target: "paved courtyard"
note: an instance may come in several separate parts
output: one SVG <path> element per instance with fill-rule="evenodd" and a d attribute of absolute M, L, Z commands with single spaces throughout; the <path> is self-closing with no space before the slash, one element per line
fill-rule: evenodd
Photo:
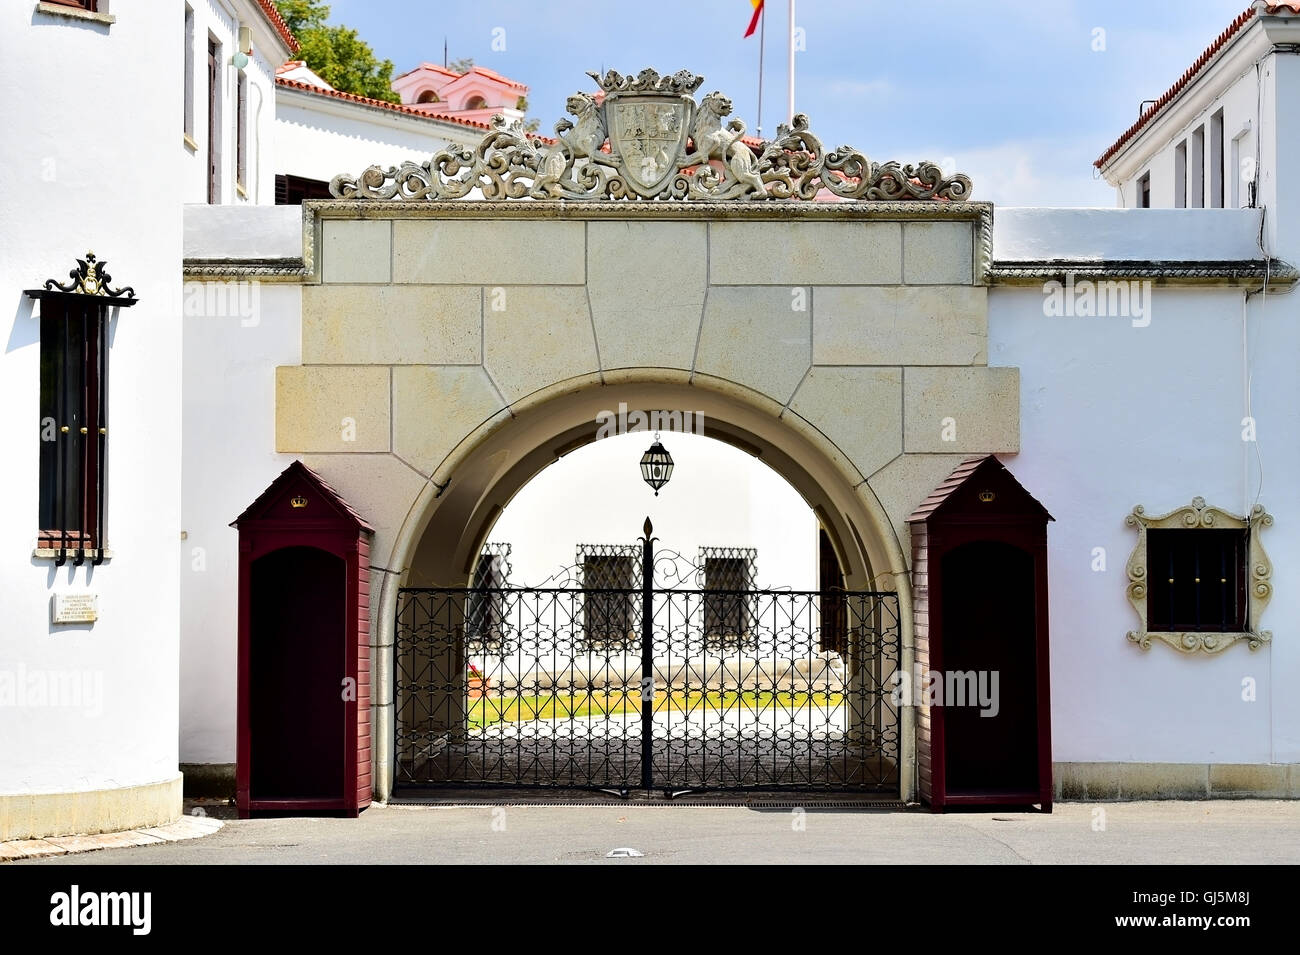
<path fill-rule="evenodd" d="M 1203 801 L 1057 805 L 1051 815 L 1010 811 L 936 815 L 920 811 L 724 807 L 720 808 L 623 804 L 507 806 L 373 806 L 356 819 L 312 818 L 229 820 L 220 831 L 193 841 L 99 851 L 10 865 L 77 864 L 573 863 L 577 864 L 796 863 L 1183 864 L 1300 863 L 1300 801 Z M 638 849 L 644 857 L 606 859 L 617 848 Z"/>

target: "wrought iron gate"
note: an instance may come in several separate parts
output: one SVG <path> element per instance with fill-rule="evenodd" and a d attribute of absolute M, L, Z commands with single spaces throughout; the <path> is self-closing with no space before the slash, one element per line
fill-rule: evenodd
<path fill-rule="evenodd" d="M 462 589 L 403 589 L 399 596 L 395 652 L 397 785 L 590 788 L 625 792 L 638 788 L 671 792 L 712 789 L 828 790 L 895 789 L 898 783 L 899 723 L 891 692 L 899 662 L 898 595 L 884 592 L 753 590 L 738 552 L 710 552 L 699 565 L 670 552 L 655 552 L 648 520 L 645 536 L 637 547 L 590 548 L 570 576 L 539 588 L 495 586 L 491 573 Z"/>

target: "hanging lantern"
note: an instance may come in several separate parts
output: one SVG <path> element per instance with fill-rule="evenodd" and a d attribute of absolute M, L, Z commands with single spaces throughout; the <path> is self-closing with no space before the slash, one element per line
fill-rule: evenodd
<path fill-rule="evenodd" d="M 660 488 L 667 484 L 671 477 L 674 466 L 673 459 L 661 443 L 656 435 L 655 441 L 643 455 L 641 459 L 640 465 L 644 481 L 655 490 L 656 497 Z"/>

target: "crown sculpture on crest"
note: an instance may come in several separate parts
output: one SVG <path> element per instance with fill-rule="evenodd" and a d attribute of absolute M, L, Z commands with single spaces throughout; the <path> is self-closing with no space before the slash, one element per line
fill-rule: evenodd
<path fill-rule="evenodd" d="M 372 165 L 357 177 L 337 175 L 329 185 L 332 196 L 343 199 L 445 200 L 463 198 L 478 189 L 483 199 L 671 199 L 710 200 L 815 199 L 823 188 L 839 198 L 877 200 L 932 199 L 961 200 L 969 198 L 972 179 L 960 173 L 946 178 L 937 164 L 875 163 L 848 145 L 828 151 L 810 130 L 807 115 L 797 113 L 758 154 L 742 141 L 746 126 L 731 115 L 732 101 L 720 92 L 707 93 L 697 104 L 694 95 L 704 78 L 684 70 L 667 77 L 647 68 L 633 78 L 611 70 L 604 75 L 589 73 L 605 95 L 578 92 L 568 98 L 565 109 L 574 118 L 558 121 L 554 142 L 527 134 L 519 120 L 509 124 L 501 114 L 493 117 L 492 130 L 473 148 L 453 143 L 424 163 L 407 162 L 387 169 Z"/>

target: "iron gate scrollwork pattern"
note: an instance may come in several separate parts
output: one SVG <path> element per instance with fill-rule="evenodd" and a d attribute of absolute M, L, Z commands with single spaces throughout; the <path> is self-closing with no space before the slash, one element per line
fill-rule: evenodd
<path fill-rule="evenodd" d="M 582 546 L 576 566 L 539 587 L 514 587 L 481 566 L 473 588 L 402 589 L 399 596 L 395 653 L 396 759 L 398 785 L 693 790 L 892 790 L 897 787 L 900 744 L 898 706 L 890 699 L 901 653 L 898 596 L 890 592 L 764 590 L 753 587 L 753 552 L 703 549 L 697 564 L 666 551 L 654 552 L 652 537 L 637 546 Z M 828 620 L 839 631 L 832 640 L 821 632 Z"/>

